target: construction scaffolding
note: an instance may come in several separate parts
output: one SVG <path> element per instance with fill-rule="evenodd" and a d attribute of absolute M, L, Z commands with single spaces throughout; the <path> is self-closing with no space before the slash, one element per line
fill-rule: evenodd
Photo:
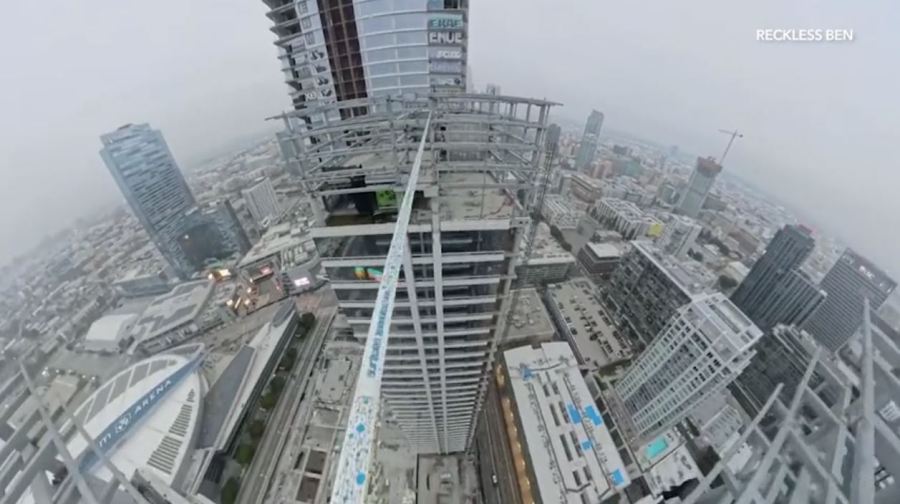
<path fill-rule="evenodd" d="M 349 101 L 282 115 L 289 133 L 281 135 L 281 146 L 290 171 L 296 175 L 315 202 L 317 226 L 312 231 L 325 270 L 355 336 L 366 341 L 364 363 L 332 491 L 333 502 L 362 502 L 371 479 L 367 476 L 379 421 L 396 423 L 418 453 L 451 453 L 464 451 L 472 442 L 496 347 L 502 337 L 522 235 L 530 222 L 528 203 L 534 201 L 535 177 L 542 159 L 550 102 L 493 95 L 454 94 L 402 99 L 385 98 Z M 324 124 L 309 127 L 311 115 L 325 118 Z"/>
<path fill-rule="evenodd" d="M 837 359 L 823 356 L 821 349 L 813 354 L 792 398 L 782 398 L 782 385 L 778 386 L 761 410 L 731 449 L 684 501 L 691 504 L 724 503 L 750 504 L 773 503 L 859 504 L 898 502 L 898 489 L 893 476 L 900 472 L 900 443 L 897 434 L 875 410 L 876 383 L 872 364 L 878 362 L 884 365 L 883 353 L 873 350 L 873 329 L 867 302 L 860 336 L 861 352 L 853 370 Z M 738 470 L 732 467 L 739 452 L 749 449 L 753 454 Z M 879 333 L 878 338 L 898 356 L 896 345 Z"/>

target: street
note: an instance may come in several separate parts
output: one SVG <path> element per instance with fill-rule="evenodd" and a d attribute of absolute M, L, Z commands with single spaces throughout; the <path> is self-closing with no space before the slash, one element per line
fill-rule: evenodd
<path fill-rule="evenodd" d="M 521 502 L 514 468 L 512 464 L 510 448 L 495 380 L 492 376 L 489 382 L 485 404 L 482 411 L 477 436 L 478 457 L 483 491 L 485 500 L 489 504 L 504 504 Z M 494 474 L 497 479 L 497 484 L 492 483 Z"/>
<path fill-rule="evenodd" d="M 276 464 L 288 438 L 284 431 L 292 426 L 303 396 L 298 392 L 305 389 L 321 353 L 321 349 L 336 312 L 333 307 L 318 312 L 316 327 L 305 339 L 300 351 L 300 360 L 295 366 L 290 375 L 281 399 L 270 416 L 264 434 L 257 447 L 255 455 L 249 467 L 244 473 L 237 503 L 263 503 Z"/>

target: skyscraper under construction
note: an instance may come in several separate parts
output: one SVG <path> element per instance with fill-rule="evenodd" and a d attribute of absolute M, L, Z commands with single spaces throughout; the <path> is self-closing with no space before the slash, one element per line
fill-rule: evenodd
<path fill-rule="evenodd" d="M 473 437 L 475 417 L 482 404 L 493 357 L 503 331 L 521 234 L 529 221 L 525 207 L 541 157 L 551 102 L 491 95 L 448 94 L 405 100 L 382 98 L 335 103 L 334 108 L 365 108 L 365 113 L 311 130 L 303 127 L 289 130 L 296 155 L 288 160 L 319 207 L 319 226 L 311 230 L 342 311 L 357 337 L 366 338 L 400 201 L 421 140 L 425 141 L 394 308 L 381 387 L 387 419 L 397 422 L 420 454 L 464 451 Z M 286 125 L 303 123 L 304 110 L 285 114 Z"/>

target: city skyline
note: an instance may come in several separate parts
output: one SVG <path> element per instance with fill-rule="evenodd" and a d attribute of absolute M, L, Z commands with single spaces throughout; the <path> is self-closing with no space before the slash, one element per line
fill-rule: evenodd
<path fill-rule="evenodd" d="M 10 35 L 30 41 L 9 57 L 12 87 L 0 95 L 13 120 L 0 123 L 0 150 L 14 166 L 0 192 L 0 498 L 18 504 L 61 502 L 211 504 L 414 502 L 455 504 L 624 503 L 799 502 L 893 504 L 900 500 L 900 293 L 891 271 L 900 242 L 891 232 L 899 180 L 882 162 L 900 119 L 890 113 L 900 72 L 868 64 L 896 52 L 885 12 L 833 3 L 726 5 L 700 0 L 692 13 L 679 6 L 602 6 L 585 0 L 480 2 L 469 0 L 278 0 L 184 5 L 160 3 L 85 10 L 16 4 Z M 41 20 L 45 38 L 21 30 Z M 47 64 L 64 43 L 71 57 Z M 79 155 L 89 133 L 93 162 Z M 104 178 L 93 178 L 98 157 Z"/>
<path fill-rule="evenodd" d="M 698 155 L 719 155 L 724 142 L 716 128 L 739 126 L 748 136 L 731 152 L 725 172 L 740 176 L 806 213 L 890 272 L 899 270 L 892 262 L 900 251 L 897 237 L 882 237 L 876 224 L 882 215 L 894 213 L 886 184 L 866 186 L 866 179 L 892 180 L 887 164 L 878 159 L 900 114 L 875 114 L 875 109 L 896 110 L 900 104 L 886 91 L 876 103 L 858 103 L 855 80 L 829 76 L 833 58 L 885 91 L 900 80 L 899 75 L 851 59 L 862 50 L 876 55 L 888 49 L 891 40 L 879 20 L 897 14 L 897 6 L 820 6 L 816 13 L 783 11 L 772 5 L 741 7 L 740 15 L 722 15 L 723 6 L 711 5 L 706 15 L 726 18 L 726 22 L 713 24 L 716 35 L 734 52 L 703 54 L 713 64 L 700 66 L 688 56 L 708 34 L 679 29 L 670 22 L 672 7 L 660 6 L 636 28 L 637 36 L 626 37 L 619 31 L 591 30 L 591 44 L 608 48 L 615 40 L 629 43 L 623 48 L 596 55 L 598 63 L 612 66 L 621 76 L 589 93 L 581 93 L 572 88 L 602 77 L 589 65 L 576 65 L 578 75 L 551 88 L 547 78 L 520 78 L 522 70 L 498 60 L 517 43 L 520 50 L 538 50 L 538 39 L 549 52 L 587 40 L 584 30 L 572 29 L 551 40 L 530 38 L 529 26 L 538 18 L 559 19 L 545 6 L 531 5 L 524 9 L 520 27 L 497 35 L 486 28 L 503 16 L 505 6 L 473 6 L 471 66 L 475 83 L 498 82 L 508 94 L 546 96 L 566 104 L 557 115 L 582 122 L 591 108 L 603 109 L 610 129 L 631 132 L 663 144 L 675 144 Z M 149 121 L 168 133 L 174 153 L 189 166 L 228 141 L 276 128 L 262 119 L 290 106 L 262 2 L 211 8 L 194 6 L 163 36 L 149 30 L 168 6 L 148 5 L 122 23 L 103 23 L 72 8 L 58 32 L 63 37 L 76 27 L 91 26 L 66 42 L 85 45 L 68 64 L 97 69 L 97 76 L 81 75 L 67 89 L 71 104 L 53 104 L 58 124 L 80 124 L 78 130 L 58 133 L 54 152 L 44 152 L 37 143 L 48 122 L 34 123 L 43 105 L 19 98 L 33 92 L 29 83 L 45 70 L 13 75 L 6 110 L 20 123 L 4 125 L 0 152 L 16 166 L 29 168 L 20 175 L 25 186 L 40 184 L 54 199 L 38 211 L 32 194 L 4 191 L 0 236 L 6 245 L 0 252 L 0 264 L 26 251 L 44 236 L 70 224 L 66 221 L 120 201 L 98 162 L 90 154 L 87 140 L 126 121 Z M 753 29 L 760 25 L 792 23 L 841 24 L 851 19 L 859 36 L 853 43 L 827 46 L 765 45 L 753 40 Z M 666 94 L 643 86 L 640 69 L 624 60 L 629 51 L 637 51 L 649 67 L 660 62 L 661 47 L 638 48 L 630 39 L 649 41 L 652 32 L 679 39 L 672 51 L 685 57 L 664 66 L 677 81 Z M 129 53 L 151 61 L 167 61 L 165 68 L 135 69 L 109 77 L 119 51 L 103 43 L 131 32 L 148 32 L 149 38 L 129 44 Z M 48 42 L 21 48 L 9 56 L 14 65 L 29 69 L 28 60 L 41 60 L 54 46 Z M 799 81 L 787 88 L 778 73 L 798 57 L 813 70 L 807 75 L 790 75 Z M 582 4 L 577 26 L 605 23 L 599 7 Z M 214 48 L 192 43 L 225 26 L 234 36 Z M 739 102 L 759 98 L 759 110 L 785 110 L 783 118 L 741 108 Z M 236 68 L 241 77 L 209 86 L 209 76 Z M 707 78 L 708 86 L 689 88 L 682 83 L 694 71 Z M 35 211 L 27 227 L 8 209 L 22 207 Z M 29 19 L 33 6 L 19 5 L 8 19 Z M 826 110 L 846 113 L 844 121 L 818 121 Z M 750 78 L 762 82 L 758 96 L 739 83 Z M 91 195 L 90 204 L 63 197 L 71 192 Z M 869 197 L 829 198 L 837 189 Z M 567 60 L 546 60 L 549 76 Z M 798 100 L 786 101 L 773 93 L 786 88 Z M 863 166 L 868 178 L 841 166 Z M 619 6 L 621 16 L 637 16 L 631 7 Z M 13 38 L 22 30 L 14 25 L 5 35 Z M 843 132 L 835 122 L 854 125 Z M 46 94 L 55 92 L 49 84 L 42 88 Z M 227 114 L 219 105 L 231 103 Z M 628 85 L 641 92 L 626 93 Z M 123 7 L 110 6 L 110 14 Z M 746 68 L 735 68 L 740 59 Z"/>

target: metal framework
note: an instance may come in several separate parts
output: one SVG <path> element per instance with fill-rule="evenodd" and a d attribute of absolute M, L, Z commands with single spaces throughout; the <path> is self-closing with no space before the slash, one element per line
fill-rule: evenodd
<path fill-rule="evenodd" d="M 861 335 L 862 350 L 856 384 L 831 361 L 823 358 L 820 351 L 814 352 L 790 404 L 781 399 L 781 384 L 771 395 L 762 409 L 731 449 L 688 497 L 685 503 L 696 504 L 734 502 L 738 504 L 765 503 L 788 503 L 863 504 L 877 502 L 897 502 L 897 488 L 892 478 L 884 477 L 886 485 L 876 486 L 876 474 L 897 474 L 900 451 L 896 433 L 891 433 L 883 419 L 875 414 L 874 403 L 875 385 L 873 367 L 875 356 L 867 301 Z M 735 454 L 745 443 L 751 447 L 754 455 L 739 471 L 733 472 L 728 465 Z M 711 484 L 720 477 L 722 484 L 714 488 Z M 879 445 L 874 444 L 878 431 Z"/>
<path fill-rule="evenodd" d="M 396 423 L 418 453 L 463 452 L 473 441 L 476 417 L 484 400 L 490 367 L 503 332 L 521 239 L 530 220 L 526 203 L 533 201 L 534 179 L 541 163 L 550 102 L 494 95 L 453 94 L 401 99 L 379 98 L 340 103 L 281 115 L 290 132 L 281 136 L 281 146 L 289 167 L 316 201 L 318 226 L 311 231 L 343 312 L 358 338 L 367 338 L 363 364 L 371 369 L 361 380 L 332 495 L 335 502 L 362 502 L 371 479 L 367 474 L 375 425 L 380 420 Z M 309 125 L 306 116 L 326 117 L 325 124 Z M 402 204 L 392 209 L 391 194 L 402 195 Z M 391 306 L 386 288 L 397 299 Z M 381 416 L 377 415 L 380 400 L 385 401 Z"/>
<path fill-rule="evenodd" d="M 148 503 L 129 479 L 114 466 L 105 452 L 99 449 L 95 441 L 74 416 L 69 406 L 61 405 L 65 432 L 74 431 L 88 441 L 88 449 L 113 477 L 111 481 L 92 485 L 81 471 L 79 463 L 68 450 L 64 434 L 52 417 L 44 397 L 38 390 L 25 365 L 20 362 L 20 370 L 17 377 L 9 383 L 25 384 L 25 392 L 13 400 L 13 406 L 7 411 L 14 411 L 30 396 L 36 400 L 37 408 L 26 424 L 43 426 L 43 431 L 35 446 L 28 442 L 28 428 L 20 428 L 7 438 L 0 452 L 0 463 L 13 456 L 14 463 L 5 464 L 0 473 L 0 502 L 17 502 L 30 490 L 34 502 L 49 503 L 84 502 L 90 504 L 103 504 L 111 502 L 116 494 L 123 494 L 138 504 Z M 54 485 L 48 477 L 48 472 L 65 475 L 61 482 Z"/>

